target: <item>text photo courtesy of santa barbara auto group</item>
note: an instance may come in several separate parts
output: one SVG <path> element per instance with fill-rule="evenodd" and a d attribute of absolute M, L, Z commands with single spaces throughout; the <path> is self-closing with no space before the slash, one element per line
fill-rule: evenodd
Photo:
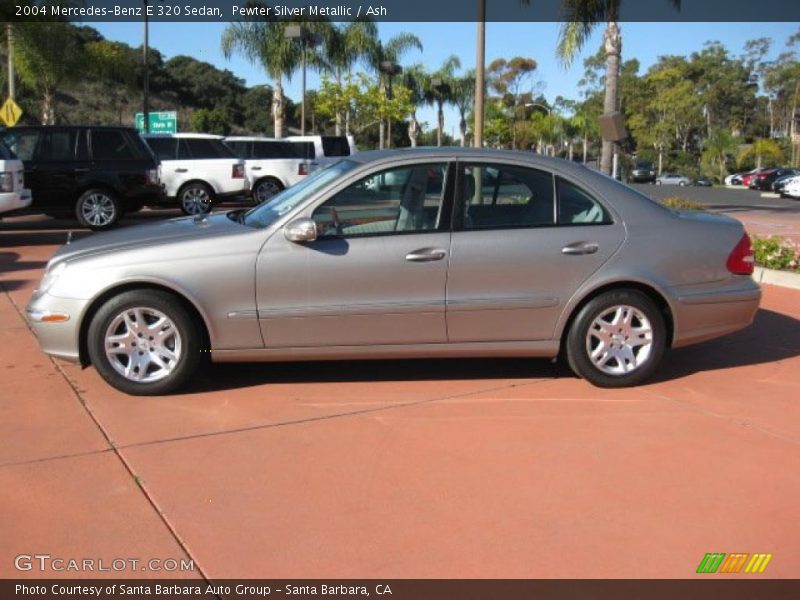
<path fill-rule="evenodd" d="M 800 5 L 782 0 L 375 0 L 0 0 L 0 579 L 0 599 L 138 599 L 387 598 L 399 600 L 660 599 L 788 600 L 800 597 L 800 194 Z"/>

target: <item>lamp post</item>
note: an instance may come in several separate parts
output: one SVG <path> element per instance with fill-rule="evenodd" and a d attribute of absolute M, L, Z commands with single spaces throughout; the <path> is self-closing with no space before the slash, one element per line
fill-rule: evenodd
<path fill-rule="evenodd" d="M 402 73 L 402 67 L 392 61 L 382 61 L 379 65 L 379 69 L 382 74 L 386 75 L 388 84 L 387 93 L 387 98 L 392 101 L 393 98 L 393 91 L 392 86 L 394 77 Z M 391 147 L 391 119 L 387 119 L 386 145 L 387 149 Z"/>
<path fill-rule="evenodd" d="M 144 29 L 143 52 L 143 128 L 145 133 L 149 133 L 149 66 L 148 62 L 149 48 L 149 31 L 148 8 L 148 0 L 143 0 L 144 6 Z"/>
<path fill-rule="evenodd" d="M 307 46 L 316 46 L 320 41 L 318 36 L 309 31 L 306 27 L 299 25 L 287 25 L 284 30 L 284 34 L 286 38 L 298 41 L 301 47 L 302 69 L 302 92 L 301 115 L 301 135 L 306 135 L 306 89 L 307 67 Z"/>

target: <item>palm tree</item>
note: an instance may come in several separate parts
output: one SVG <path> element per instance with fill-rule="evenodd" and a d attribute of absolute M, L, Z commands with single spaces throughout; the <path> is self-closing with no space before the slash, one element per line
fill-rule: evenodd
<path fill-rule="evenodd" d="M 359 20 L 332 27 L 327 38 L 325 54 L 329 67 L 333 72 L 337 82 L 341 87 L 344 76 L 349 79 L 352 68 L 359 60 L 366 59 L 371 55 L 378 41 L 378 31 L 375 23 L 367 20 Z M 343 120 L 345 128 L 345 133 L 349 135 L 349 110 L 344 115 L 339 111 L 335 116 L 335 125 L 336 135 L 341 135 Z"/>
<path fill-rule="evenodd" d="M 459 58 L 454 55 L 450 55 L 445 61 L 439 69 L 431 75 L 427 92 L 427 99 L 430 104 L 435 104 L 438 110 L 437 117 L 437 146 L 442 146 L 442 136 L 444 129 L 444 104 L 452 102 L 453 93 L 453 86 L 455 78 L 455 70 L 460 68 L 461 64 Z"/>
<path fill-rule="evenodd" d="M 377 74 L 379 85 L 386 94 L 388 90 L 388 77 L 384 75 L 382 65 L 389 63 L 396 64 L 407 51 L 414 49 L 422 51 L 423 47 L 421 41 L 416 35 L 408 33 L 401 33 L 391 38 L 385 43 L 379 41 L 369 50 L 368 62 L 372 70 Z M 382 119 L 379 125 L 379 145 L 381 149 L 385 147 L 386 133 L 385 124 Z"/>
<path fill-rule="evenodd" d="M 621 62 L 622 39 L 618 20 L 621 0 L 563 0 L 565 22 L 562 26 L 557 51 L 557 55 L 565 66 L 569 66 L 583 47 L 597 23 L 605 22 L 604 45 L 606 61 L 604 113 L 617 111 L 620 60 Z M 614 143 L 603 139 L 600 169 L 607 174 L 611 174 Z M 669 0 L 676 8 L 680 9 L 681 0 Z"/>
<path fill-rule="evenodd" d="M 738 146 L 736 139 L 727 129 L 712 129 L 704 144 L 704 148 L 701 161 L 710 167 L 718 169 L 719 181 L 723 182 L 727 171 L 726 167 L 729 159 L 733 156 L 736 151 Z"/>
<path fill-rule="evenodd" d="M 474 71 L 470 71 L 463 76 L 455 78 L 452 83 L 451 96 L 452 103 L 457 107 L 460 116 L 461 146 L 466 146 L 467 128 L 466 114 L 473 108 L 475 99 L 475 80 L 476 76 Z"/>
<path fill-rule="evenodd" d="M 424 66 L 420 64 L 416 64 L 403 72 L 403 84 L 411 93 L 411 100 L 413 106 L 409 123 L 408 134 L 411 147 L 416 147 L 420 131 L 420 125 L 417 119 L 416 112 L 417 108 L 426 102 L 426 91 L 429 85 L 428 82 L 430 75 L 425 71 Z"/>
<path fill-rule="evenodd" d="M 274 136 L 280 138 L 284 133 L 284 114 L 285 100 L 283 88 L 283 77 L 290 78 L 300 65 L 302 57 L 300 47 L 285 35 L 285 28 L 288 22 L 280 20 L 256 21 L 233 22 L 228 24 L 222 35 L 221 44 L 223 55 L 229 59 L 233 53 L 238 51 L 254 64 L 260 63 L 274 82 L 271 108 L 274 125 Z"/>

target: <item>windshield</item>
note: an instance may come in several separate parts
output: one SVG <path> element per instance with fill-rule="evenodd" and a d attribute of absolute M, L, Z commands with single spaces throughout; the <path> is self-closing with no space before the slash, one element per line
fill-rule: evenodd
<path fill-rule="evenodd" d="M 358 163 L 348 160 L 342 160 L 327 167 L 309 176 L 299 183 L 286 189 L 265 202 L 248 211 L 244 216 L 242 222 L 246 225 L 256 228 L 266 228 L 301 204 L 313 194 L 333 180 L 355 168 Z"/>

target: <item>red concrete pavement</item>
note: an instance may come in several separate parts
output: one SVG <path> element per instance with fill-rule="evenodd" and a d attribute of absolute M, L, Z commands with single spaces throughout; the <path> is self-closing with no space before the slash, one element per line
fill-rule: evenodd
<path fill-rule="evenodd" d="M 95 373 L 42 356 L 20 313 L 61 233 L 0 232 L 0 369 L 4 375 L 0 412 L 0 577 L 15 576 L 13 556 L 38 551 L 65 557 L 191 558 L 208 577 L 479 577 L 691 577 L 705 552 L 770 552 L 769 577 L 800 577 L 800 525 L 796 516 L 800 490 L 800 403 L 800 292 L 766 286 L 763 306 L 752 328 L 719 340 L 669 353 L 656 380 L 638 389 L 598 390 L 547 361 L 505 360 L 416 361 L 306 364 L 219 365 L 209 368 L 186 393 L 160 398 L 132 398 L 110 389 Z"/>

